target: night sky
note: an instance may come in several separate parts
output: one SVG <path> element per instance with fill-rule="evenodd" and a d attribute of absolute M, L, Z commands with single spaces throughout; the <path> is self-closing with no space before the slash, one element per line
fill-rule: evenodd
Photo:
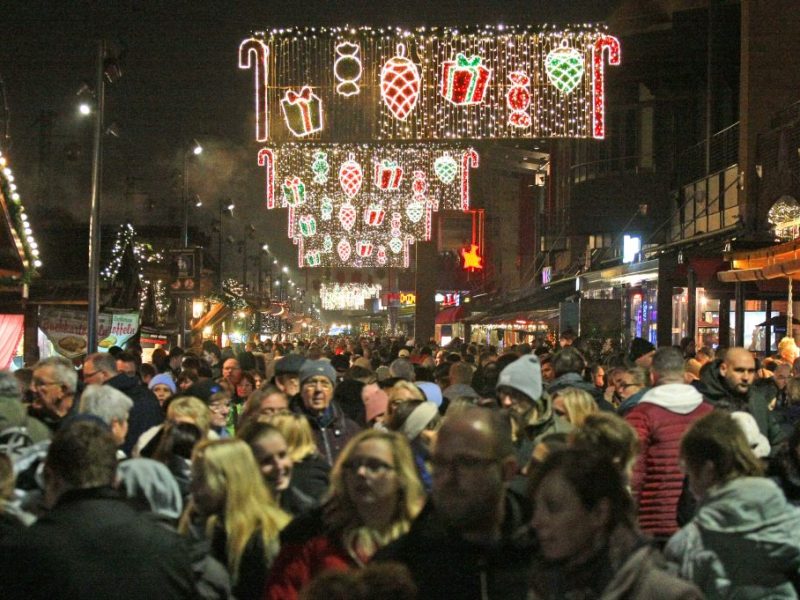
<path fill-rule="evenodd" d="M 604 21 L 618 2 L 611 0 L 500 0 L 493 2 L 435 0 L 338 2 L 318 0 L 279 3 L 262 1 L 210 2 L 159 1 L 95 2 L 8 0 L 18 6 L 3 7 L 0 67 L 10 110 L 10 139 L 0 143 L 4 152 L 10 154 L 25 202 L 35 215 L 39 145 L 39 118 L 41 111 L 55 111 L 53 146 L 57 192 L 50 197 L 80 222 L 88 219 L 91 142 L 90 122 L 78 118 L 76 92 L 83 80 L 93 80 L 97 32 L 101 32 L 123 50 L 123 79 L 107 88 L 107 123 L 118 122 L 120 138 L 107 138 L 104 156 L 104 221 L 115 222 L 130 218 L 159 224 L 180 218 L 180 149 L 196 136 L 208 150 L 190 173 L 190 187 L 202 197 L 205 205 L 191 222 L 209 227 L 214 211 L 209 207 L 225 195 L 247 210 L 259 228 L 259 239 L 277 247 L 280 260 L 294 261 L 294 250 L 286 237 L 283 211 L 266 217 L 260 209 L 261 172 L 255 165 L 256 144 L 252 136 L 252 73 L 236 68 L 238 44 L 251 30 L 293 25 L 429 25 L 575 23 Z M 246 220 L 239 216 L 239 223 L 230 223 L 230 231 L 240 237 Z"/>

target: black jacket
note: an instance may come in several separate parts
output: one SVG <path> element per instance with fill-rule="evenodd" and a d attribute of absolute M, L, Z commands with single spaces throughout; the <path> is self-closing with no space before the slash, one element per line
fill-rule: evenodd
<path fill-rule="evenodd" d="M 373 560 L 401 562 L 408 567 L 419 590 L 418 597 L 428 600 L 457 598 L 461 600 L 506 600 L 525 599 L 527 594 L 531 560 L 537 546 L 533 534 L 528 525 L 531 516 L 529 503 L 522 497 L 509 490 L 506 495 L 506 513 L 500 541 L 490 545 L 479 545 L 464 540 L 455 531 L 449 531 L 437 516 L 435 507 L 429 502 L 412 525 L 409 533 L 379 551 Z"/>
<path fill-rule="evenodd" d="M 121 373 L 106 381 L 106 384 L 127 395 L 133 402 L 128 421 L 128 430 L 125 441 L 121 448 L 124 453 L 129 456 L 132 450 L 142 433 L 154 426 L 161 424 L 164 420 L 164 414 L 158 401 L 154 394 L 137 379 Z"/>
<path fill-rule="evenodd" d="M 321 455 L 317 454 L 312 454 L 307 456 L 301 461 L 294 463 L 290 484 L 291 488 L 295 488 L 305 495 L 319 502 L 328 490 L 331 467 Z"/>
<path fill-rule="evenodd" d="M 101 598 L 113 598 L 117 600 L 189 599 L 195 597 L 194 580 L 189 549 L 184 540 L 146 514 L 139 513 L 110 488 L 103 487 L 69 491 L 63 494 L 54 508 L 19 536 L 0 545 L 0 596 L 9 598 L 78 600 Z"/>
<path fill-rule="evenodd" d="M 302 400 L 299 395 L 292 399 L 291 408 L 294 412 L 305 415 L 311 425 L 318 451 L 332 467 L 339 454 L 350 439 L 360 432 L 362 428 L 352 420 L 348 418 L 336 402 L 332 400 L 327 409 L 320 415 L 315 415 L 306 410 Z"/>
<path fill-rule="evenodd" d="M 699 392 L 712 404 L 717 408 L 723 408 L 730 411 L 736 411 L 741 410 L 750 413 L 754 418 L 762 434 L 766 436 L 773 448 L 785 439 L 784 433 L 769 409 L 769 401 L 762 394 L 760 389 L 751 385 L 747 395 L 743 396 L 734 393 L 728 388 L 719 368 L 722 361 L 718 359 L 701 370 L 700 380 L 695 385 Z"/>

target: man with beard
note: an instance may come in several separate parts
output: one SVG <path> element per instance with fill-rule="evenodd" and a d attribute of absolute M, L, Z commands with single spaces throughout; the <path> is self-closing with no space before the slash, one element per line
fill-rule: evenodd
<path fill-rule="evenodd" d="M 512 437 L 516 450 L 517 459 L 520 465 L 526 465 L 530 458 L 535 445 L 544 435 L 571 431 L 572 427 L 566 420 L 554 413 L 550 396 L 543 389 L 539 358 L 532 354 L 528 354 L 507 365 L 500 373 L 496 386 L 496 393 L 500 406 L 508 411 L 512 420 Z"/>
<path fill-rule="evenodd" d="M 755 360 L 750 352 L 741 347 L 727 349 L 722 359 L 718 359 L 702 370 L 698 389 L 703 396 L 716 407 L 732 411 L 748 411 L 755 419 L 760 431 L 768 440 L 773 448 L 781 442 L 785 436 L 769 409 L 769 400 L 753 385 L 756 375 Z"/>
<path fill-rule="evenodd" d="M 377 553 L 375 561 L 397 561 L 408 567 L 417 586 L 420 598 L 433 599 L 526 598 L 527 581 L 534 542 L 525 526 L 531 519 L 530 505 L 527 499 L 510 490 L 508 485 L 517 470 L 508 419 L 500 411 L 473 407 L 448 418 L 440 430 L 432 458 L 433 474 L 432 495 L 426 506 L 411 526 L 410 532 Z"/>

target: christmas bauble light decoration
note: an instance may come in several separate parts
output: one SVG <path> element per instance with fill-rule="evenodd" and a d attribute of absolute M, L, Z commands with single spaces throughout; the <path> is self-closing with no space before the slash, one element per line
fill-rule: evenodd
<path fill-rule="evenodd" d="M 425 206 L 424 202 L 418 201 L 415 200 L 408 204 L 406 210 L 406 214 L 409 219 L 412 223 L 418 223 L 422 218 L 424 216 Z"/>
<path fill-rule="evenodd" d="M 322 130 L 323 126 L 322 101 L 319 96 L 314 93 L 310 87 L 305 86 L 298 92 L 288 89 L 281 102 L 285 122 L 289 130 L 297 137 L 304 137 Z"/>
<path fill-rule="evenodd" d="M 416 106 L 420 93 L 421 81 L 418 68 L 410 59 L 405 56 L 406 49 L 404 44 L 397 44 L 397 55 L 389 59 L 383 66 L 381 70 L 381 96 L 386 106 L 397 119 L 402 121 L 407 119 Z"/>
<path fill-rule="evenodd" d="M 512 127 L 521 128 L 531 127 L 532 121 L 528 112 L 531 102 L 530 81 L 529 75 L 522 71 L 515 71 L 508 75 L 511 84 L 506 95 L 506 101 L 509 111 L 508 122 Z"/>
<path fill-rule="evenodd" d="M 399 238 L 395 237 L 390 239 L 389 243 L 389 247 L 392 252 L 396 254 L 402 250 L 402 242 Z"/>
<path fill-rule="evenodd" d="M 345 203 L 340 208 L 338 216 L 341 225 L 345 230 L 350 231 L 355 224 L 357 214 L 354 206 L 349 203 Z"/>
<path fill-rule="evenodd" d="M 358 82 L 362 75 L 362 65 L 360 59 L 360 46 L 356 43 L 346 41 L 338 44 L 335 48 L 336 59 L 334 63 L 334 73 L 337 83 L 336 88 L 336 92 L 340 95 L 347 97 L 360 93 L 360 88 Z"/>
<path fill-rule="evenodd" d="M 479 104 L 483 101 L 492 73 L 491 69 L 487 69 L 483 64 L 483 58 L 479 56 L 468 57 L 459 53 L 454 60 L 444 61 L 440 92 L 443 97 L 453 104 L 462 106 Z"/>
<path fill-rule="evenodd" d="M 455 160 L 448 153 L 435 159 L 434 166 L 435 174 L 440 181 L 445 184 L 449 184 L 453 182 L 458 172 L 458 166 Z"/>
<path fill-rule="evenodd" d="M 342 238 L 337 245 L 337 252 L 342 262 L 346 262 L 350 259 L 352 249 L 350 243 L 346 239 Z"/>
<path fill-rule="evenodd" d="M 339 172 L 339 182 L 342 189 L 348 198 L 352 198 L 357 195 L 361 188 L 363 180 L 363 173 L 360 164 L 354 160 L 352 153 L 346 162 L 341 165 Z"/>
<path fill-rule="evenodd" d="M 579 85 L 584 73 L 584 56 L 576 49 L 568 46 L 568 42 L 565 39 L 559 47 L 549 52 L 545 60 L 545 68 L 548 79 L 552 85 L 565 94 L 569 94 Z"/>

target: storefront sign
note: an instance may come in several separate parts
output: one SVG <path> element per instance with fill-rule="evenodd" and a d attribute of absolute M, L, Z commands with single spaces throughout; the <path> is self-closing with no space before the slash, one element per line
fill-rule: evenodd
<path fill-rule="evenodd" d="M 58 353 L 70 359 L 85 355 L 87 350 L 87 313 L 84 311 L 44 308 L 40 310 L 39 325 Z M 98 340 L 97 344 L 99 352 L 107 352 L 110 347 L 115 346 L 124 347 L 128 340 L 135 335 L 139 328 L 139 312 L 127 312 L 125 313 L 99 313 L 98 318 L 97 329 Z"/>
<path fill-rule="evenodd" d="M 171 295 L 176 296 L 193 296 L 197 292 L 199 285 L 199 277 L 201 268 L 200 261 L 200 254 L 197 248 L 183 248 L 170 250 L 169 256 L 170 260 L 170 279 L 169 290 Z"/>

